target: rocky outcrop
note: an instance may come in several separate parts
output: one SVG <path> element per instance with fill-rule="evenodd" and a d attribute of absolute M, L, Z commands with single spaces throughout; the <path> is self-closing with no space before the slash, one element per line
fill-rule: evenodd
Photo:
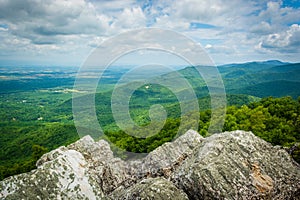
<path fill-rule="evenodd" d="M 119 158 L 115 158 L 112 151 L 111 152 L 110 146 L 106 141 L 102 140 L 95 142 L 91 137 L 87 136 L 80 140 L 68 146 L 69 149 L 75 150 L 81 153 L 84 157 L 88 164 L 85 166 L 87 175 L 92 178 L 96 181 L 91 183 L 93 185 L 95 184 L 100 186 L 102 191 L 106 194 L 111 192 L 122 183 L 126 180 L 130 178 L 126 170 L 127 166 L 125 162 Z"/>
<path fill-rule="evenodd" d="M 0 183 L 0 199 L 9 199 L 13 200 L 20 199 L 100 199 L 105 196 L 99 184 L 91 184 L 96 181 L 94 177 L 90 177 L 87 171 L 87 163 L 82 154 L 74 150 L 65 147 L 61 147 L 44 155 L 39 162 L 38 168 L 30 172 L 10 177 Z"/>
<path fill-rule="evenodd" d="M 0 199 L 138 199 L 300 199 L 300 168 L 296 166 L 286 151 L 280 147 L 275 147 L 253 135 L 251 132 L 237 131 L 215 134 L 207 138 L 202 138 L 196 131 L 189 131 L 171 143 L 166 143 L 152 152 L 142 159 L 133 161 L 124 161 L 114 156 L 108 143 L 103 140 L 95 142 L 89 135 L 66 147 L 61 147 L 44 155 L 37 163 L 37 169 L 30 172 L 10 177 L 0 182 Z"/>
<path fill-rule="evenodd" d="M 129 163 L 130 168 L 129 172 L 133 175 L 140 177 L 152 177 L 163 176 L 168 177 L 175 167 L 181 164 L 193 151 L 204 139 L 197 131 L 189 130 L 182 136 L 176 139 L 175 141 L 166 143 L 148 154 L 145 158 L 138 160 L 133 161 Z"/>
<path fill-rule="evenodd" d="M 144 179 L 136 184 L 130 187 L 125 189 L 121 188 L 116 189 L 110 196 L 111 199 L 136 200 L 134 199 L 161 200 L 188 200 L 188 196 L 181 190 L 176 187 L 173 183 L 163 178 L 158 177 L 156 178 L 150 178 Z"/>
<path fill-rule="evenodd" d="M 251 132 L 235 131 L 233 132 L 227 132 L 220 134 L 215 134 L 209 137 L 195 149 L 193 153 L 172 175 L 171 179 L 177 187 L 183 189 L 191 199 L 295 199 L 300 198 L 300 169 L 294 165 L 289 155 L 283 148 L 275 147 L 250 133 Z"/>

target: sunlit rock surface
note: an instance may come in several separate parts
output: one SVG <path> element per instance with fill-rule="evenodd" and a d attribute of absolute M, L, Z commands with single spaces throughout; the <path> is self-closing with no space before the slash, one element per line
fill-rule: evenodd
<path fill-rule="evenodd" d="M 187 158 L 183 164 L 172 174 L 171 179 L 177 187 L 184 190 L 188 195 L 190 199 L 300 199 L 300 169 L 295 166 L 287 152 L 279 147 L 275 147 L 259 138 L 250 132 L 238 131 L 228 132 L 219 134 L 215 134 L 205 139 L 205 141 L 195 148 L 193 154 Z"/>
<path fill-rule="evenodd" d="M 166 143 L 149 154 L 143 159 L 132 161 L 124 161 L 114 156 L 108 143 L 103 140 L 96 142 L 88 135 L 67 147 L 61 147 L 42 156 L 37 163 L 38 168 L 30 172 L 10 177 L 0 182 L 0 199 L 300 199 L 300 169 L 295 165 L 286 151 L 279 147 L 274 147 L 270 144 L 255 136 L 251 132 L 237 131 L 215 134 L 207 138 L 203 138 L 196 131 L 189 131 L 171 143 Z"/>

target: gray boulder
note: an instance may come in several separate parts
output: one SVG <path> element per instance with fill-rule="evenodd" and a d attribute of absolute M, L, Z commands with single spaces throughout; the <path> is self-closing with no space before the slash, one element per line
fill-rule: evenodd
<path fill-rule="evenodd" d="M 111 151 L 110 146 L 105 140 L 101 140 L 96 142 L 89 136 L 87 136 L 74 143 L 69 145 L 68 148 L 75 150 L 81 153 L 84 157 L 87 163 L 86 169 L 88 176 L 93 178 L 93 182 L 91 184 L 100 186 L 103 192 L 107 194 L 111 192 L 122 183 L 126 180 L 130 178 L 126 171 L 127 167 L 125 162 L 119 158 L 114 157 L 112 150 Z"/>
<path fill-rule="evenodd" d="M 278 146 L 274 147 L 270 144 L 257 137 L 250 132 L 237 131 L 215 134 L 207 138 L 203 138 L 196 131 L 189 131 L 174 141 L 157 148 L 142 159 L 133 161 L 124 161 L 114 156 L 108 143 L 103 140 L 96 142 L 89 136 L 84 137 L 76 142 L 66 147 L 61 147 L 42 156 L 37 163 L 37 169 L 30 172 L 9 177 L 0 182 L 0 199 L 138 199 L 300 199 L 300 170 L 285 150 Z"/>
<path fill-rule="evenodd" d="M 87 163 L 83 156 L 77 151 L 68 149 L 65 147 L 61 147 L 44 155 L 38 163 L 40 164 L 37 169 L 30 172 L 10 177 L 0 182 L 0 199 L 10 199 L 14 200 L 19 199 L 90 199 L 100 199 L 105 196 L 98 184 L 90 184 L 94 177 L 90 177 L 86 167 Z"/>
<path fill-rule="evenodd" d="M 156 178 L 151 178 L 145 179 L 137 183 L 126 189 L 116 189 L 110 196 L 111 199 L 118 200 L 133 200 L 137 199 L 146 200 L 187 200 L 188 196 L 181 190 L 176 187 L 175 187 L 173 183 L 163 178 L 158 177 Z"/>
<path fill-rule="evenodd" d="M 157 148 L 151 152 L 144 158 L 139 160 L 131 161 L 128 165 L 132 168 L 130 173 L 135 175 L 138 177 L 152 177 L 163 176 L 168 177 L 175 167 L 181 164 L 187 156 L 191 154 L 197 145 L 199 145 L 204 139 L 197 131 L 189 130 L 183 135 L 178 138 L 172 142 L 168 142 Z"/>
<path fill-rule="evenodd" d="M 291 158 L 285 150 L 279 147 L 275 147 L 259 138 L 250 132 L 238 131 L 232 131 L 219 134 L 215 134 L 205 139 L 205 141 L 195 148 L 193 154 L 187 158 L 181 166 L 172 173 L 171 179 L 177 187 L 183 189 L 188 195 L 190 199 L 300 199 L 300 169 L 292 163 Z"/>

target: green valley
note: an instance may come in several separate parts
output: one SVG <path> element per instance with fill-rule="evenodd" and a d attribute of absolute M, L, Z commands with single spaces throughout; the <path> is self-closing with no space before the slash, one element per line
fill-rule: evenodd
<path fill-rule="evenodd" d="M 73 85 L 77 69 L 73 68 L 28 68 L 24 67 L 15 69 L 1 68 L 0 73 L 0 163 L 0 180 L 11 175 L 25 172 L 35 168 L 35 162 L 43 154 L 62 145 L 66 145 L 79 139 L 73 120 L 72 105 L 72 93 L 81 91 L 73 91 Z M 299 145 L 300 139 L 300 76 L 300 64 L 293 64 L 276 61 L 267 61 L 217 66 L 223 79 L 227 97 L 227 113 L 223 131 L 228 131 L 240 129 L 251 131 L 256 135 L 273 144 L 288 147 Z M 115 124 L 110 105 L 113 86 L 127 70 L 123 68 L 118 71 L 105 71 L 106 78 L 101 83 L 101 88 L 98 88 L 95 98 L 96 104 L 96 111 L 99 122 L 104 131 L 104 137 L 121 149 L 132 152 L 149 152 L 164 143 L 173 140 L 177 133 L 180 122 L 180 106 L 176 97 L 168 88 L 154 84 L 141 86 L 132 94 L 129 104 L 130 115 L 137 124 L 143 126 L 150 124 L 149 109 L 152 105 L 161 104 L 168 113 L 168 117 L 161 131 L 156 135 L 142 139 L 128 135 Z M 196 113 L 188 113 L 187 117 L 194 115 L 200 115 L 198 130 L 201 135 L 206 136 L 210 134 L 207 130 L 210 123 L 210 101 L 209 92 L 203 79 L 194 67 L 188 67 L 178 71 L 190 84 L 197 95 L 200 111 Z M 300 162 L 299 148 L 293 152 L 294 160 Z M 171 78 L 172 74 L 166 74 L 160 78 Z M 187 123 L 186 128 L 190 128 Z"/>

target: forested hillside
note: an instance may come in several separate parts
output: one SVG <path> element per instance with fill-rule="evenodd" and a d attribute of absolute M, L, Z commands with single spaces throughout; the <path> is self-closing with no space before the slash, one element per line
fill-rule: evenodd
<path fill-rule="evenodd" d="M 287 147 L 291 147 L 295 144 L 299 146 L 300 138 L 300 97 L 297 101 L 289 97 L 276 98 L 268 97 L 270 98 L 265 98 L 260 101 L 241 106 L 228 106 L 227 111 L 226 120 L 222 131 L 242 130 L 251 131 L 256 135 L 274 145 L 279 145 Z M 126 135 L 124 131 L 116 131 L 118 132 L 109 131 L 105 133 L 112 142 L 121 148 L 128 151 L 141 152 L 150 152 L 158 146 L 167 141 L 171 141 L 172 139 L 177 133 L 180 121 L 180 119 L 176 118 L 167 120 L 166 124 L 159 134 L 145 139 L 137 139 L 131 136 Z M 208 130 L 211 112 L 209 109 L 204 111 L 200 112 L 199 133 L 203 136 L 209 135 Z M 299 150 L 294 152 L 294 158 L 300 163 L 300 148 Z"/>
<path fill-rule="evenodd" d="M 227 112 L 226 119 L 223 131 L 240 130 L 252 131 L 256 135 L 273 144 L 290 147 L 297 144 L 299 148 L 293 152 L 293 156 L 296 161 L 300 162 L 300 148 L 299 144 L 300 140 L 300 97 L 297 101 L 290 97 L 274 98 L 264 98 L 259 101 L 253 102 L 246 105 L 232 105 L 227 108 Z M 0 171 L 1 179 L 14 174 L 25 172 L 34 168 L 36 160 L 44 153 L 61 145 L 65 145 L 75 141 L 78 137 L 74 125 L 70 124 L 69 125 L 56 123 L 35 125 L 36 124 L 19 124 L 17 123 L 13 126 L 6 127 L 3 123 L 0 129 L 1 133 L 1 160 Z M 166 122 L 162 130 L 156 135 L 143 139 L 136 138 L 127 134 L 123 131 L 109 130 L 105 131 L 105 136 L 114 144 L 121 149 L 132 152 L 150 152 L 165 142 L 172 141 L 177 134 L 180 123 L 180 118 L 169 118 Z M 200 112 L 199 133 L 204 136 L 209 135 L 207 131 L 210 121 L 210 117 L 211 111 L 209 109 Z"/>
<path fill-rule="evenodd" d="M 0 70 L 0 98 L 0 180 L 11 175 L 28 171 L 34 168 L 36 160 L 43 154 L 62 145 L 66 145 L 79 139 L 73 122 L 72 103 L 72 92 L 79 92 L 73 90 L 73 84 L 75 72 L 73 68 L 65 70 L 60 69 L 44 72 L 42 67 L 35 72 L 33 68 L 24 68 L 10 71 Z M 299 162 L 299 151 L 296 147 L 300 141 L 300 79 L 299 75 L 300 64 L 291 64 L 278 61 L 268 61 L 226 65 L 218 67 L 223 79 L 227 97 L 227 113 L 223 131 L 227 131 L 240 129 L 253 132 L 254 134 L 275 145 L 290 147 L 294 146 L 293 157 Z M 106 79 L 102 80 L 101 87 L 105 90 L 96 94 L 96 111 L 99 122 L 105 133 L 103 136 L 110 140 L 114 145 L 122 150 L 137 152 L 149 152 L 165 142 L 173 140 L 177 134 L 181 115 L 180 107 L 176 96 L 167 88 L 157 85 L 145 85 L 139 88 L 132 94 L 129 104 L 130 115 L 138 125 L 144 126 L 150 123 L 149 108 L 155 104 L 161 104 L 166 110 L 169 116 L 164 126 L 158 134 L 144 139 L 135 138 L 121 131 L 114 121 L 110 107 L 112 91 L 112 87 L 126 71 L 124 68 L 117 72 L 109 71 L 105 74 Z M 194 119 L 193 115 L 200 115 L 198 130 L 201 135 L 205 136 L 210 135 L 207 131 L 210 123 L 210 97 L 205 83 L 194 67 L 188 67 L 179 71 L 190 83 L 198 98 L 200 113 L 190 113 L 190 122 Z M 172 78 L 172 74 L 166 74 L 159 78 Z"/>

